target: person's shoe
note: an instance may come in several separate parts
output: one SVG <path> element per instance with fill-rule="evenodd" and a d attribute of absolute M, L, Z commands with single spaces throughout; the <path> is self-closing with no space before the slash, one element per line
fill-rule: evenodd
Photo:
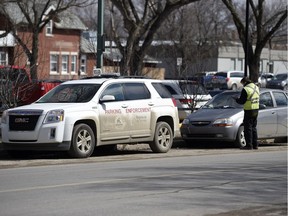
<path fill-rule="evenodd" d="M 245 147 L 241 147 L 240 150 L 253 150 L 253 148 L 252 147 L 244 146 Z"/>
<path fill-rule="evenodd" d="M 258 147 L 256 146 L 254 146 L 253 149 L 258 150 Z"/>

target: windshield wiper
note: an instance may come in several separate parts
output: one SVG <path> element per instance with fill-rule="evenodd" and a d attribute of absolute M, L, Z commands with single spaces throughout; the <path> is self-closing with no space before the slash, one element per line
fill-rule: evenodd
<path fill-rule="evenodd" d="M 213 108 L 215 109 L 235 109 L 235 107 L 227 105 L 223 105 L 225 106 L 217 106 Z"/>

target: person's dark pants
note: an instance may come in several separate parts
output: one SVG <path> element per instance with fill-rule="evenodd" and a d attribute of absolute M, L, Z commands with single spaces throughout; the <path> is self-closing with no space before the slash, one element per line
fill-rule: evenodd
<path fill-rule="evenodd" d="M 244 110 L 244 121 L 243 119 L 244 127 L 244 134 L 246 143 L 246 147 L 250 147 L 255 149 L 258 148 L 258 143 L 257 138 L 258 140 L 257 129 L 257 124 L 258 110 Z"/>

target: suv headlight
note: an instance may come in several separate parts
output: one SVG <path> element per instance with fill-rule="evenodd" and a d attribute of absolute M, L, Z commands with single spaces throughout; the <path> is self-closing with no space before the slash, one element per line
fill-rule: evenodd
<path fill-rule="evenodd" d="M 232 119 L 228 118 L 223 118 L 225 119 L 218 119 L 214 121 L 212 125 L 215 127 L 222 127 L 233 126 L 233 122 Z"/>
<path fill-rule="evenodd" d="M 60 109 L 58 110 L 52 110 L 47 113 L 45 118 L 44 120 L 44 124 L 51 123 L 60 122 L 64 120 L 64 110 Z"/>
<path fill-rule="evenodd" d="M 7 110 L 4 110 L 2 114 L 1 121 L 1 123 L 6 124 L 7 122 Z"/>

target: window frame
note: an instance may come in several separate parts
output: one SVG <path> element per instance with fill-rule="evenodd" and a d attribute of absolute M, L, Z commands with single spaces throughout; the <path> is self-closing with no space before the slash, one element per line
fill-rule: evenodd
<path fill-rule="evenodd" d="M 59 74 L 59 55 L 60 57 L 59 53 L 55 53 L 53 52 L 51 53 L 50 54 L 50 65 L 49 63 L 50 70 L 50 74 Z M 56 64 L 56 70 L 52 70 L 53 66 L 52 68 L 52 64 Z M 56 57 L 55 61 L 53 60 L 52 62 L 52 57 L 54 56 Z"/>
<path fill-rule="evenodd" d="M 71 74 L 75 74 L 77 70 L 77 55 L 73 54 L 71 56 L 70 68 L 71 66 Z"/>
<path fill-rule="evenodd" d="M 61 73 L 64 74 L 68 74 L 69 70 L 68 66 L 69 64 L 69 55 L 67 54 L 62 54 L 61 57 Z"/>
<path fill-rule="evenodd" d="M 46 25 L 46 35 L 49 36 L 53 35 L 53 22 L 54 21 L 50 20 L 49 21 Z"/>

